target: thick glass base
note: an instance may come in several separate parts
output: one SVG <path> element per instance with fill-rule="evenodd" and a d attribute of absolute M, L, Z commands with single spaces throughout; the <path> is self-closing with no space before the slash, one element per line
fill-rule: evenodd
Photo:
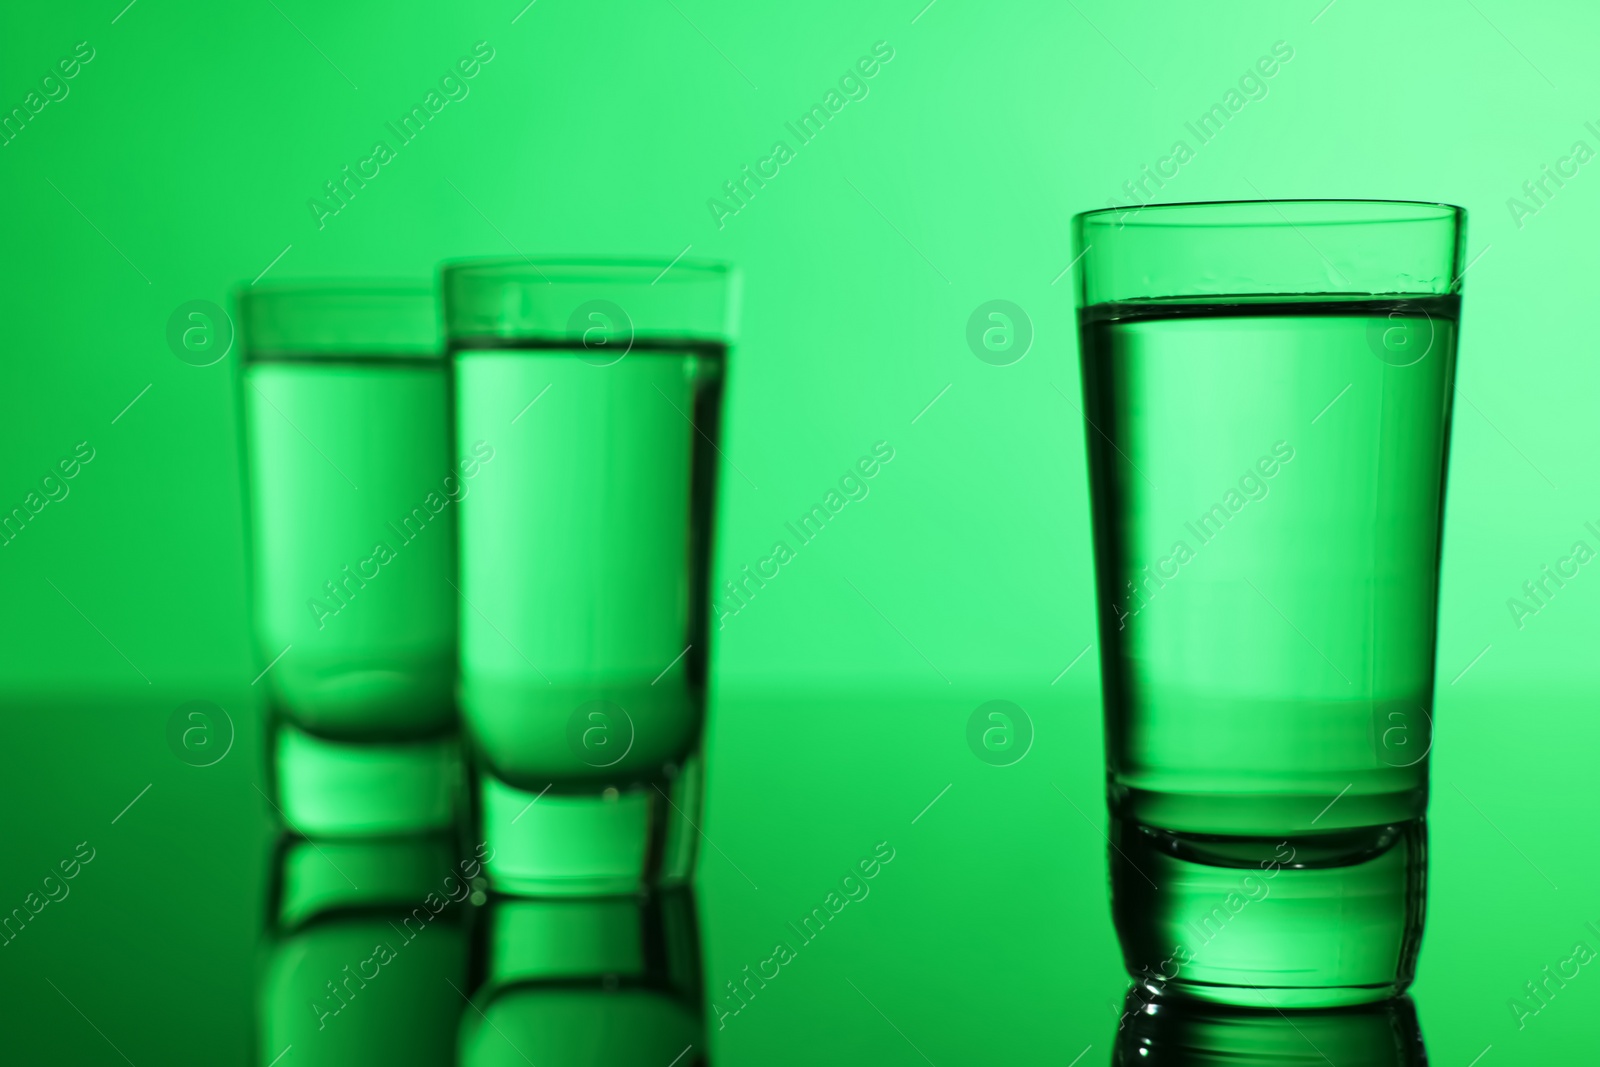
<path fill-rule="evenodd" d="M 369 837 L 419 834 L 443 831 L 453 826 L 463 773 L 461 747 L 455 734 L 414 741 L 362 743 L 328 740 L 285 722 L 279 724 L 273 741 L 278 809 L 290 830 L 308 837 Z"/>
<path fill-rule="evenodd" d="M 1163 993 L 1176 993 L 1213 1003 L 1259 1008 L 1333 1008 L 1383 1001 L 1403 991 L 1412 979 L 1423 924 L 1426 859 L 1425 821 L 1286 837 L 1243 837 L 1179 834 L 1113 818 L 1111 852 L 1113 912 L 1128 970 L 1139 982 Z"/>
<path fill-rule="evenodd" d="M 650 886 L 670 886 L 687 882 L 692 872 L 701 789 L 700 762 L 696 756 L 654 782 L 636 783 L 620 788 L 586 783 L 569 789 L 556 782 L 543 789 L 522 789 L 505 783 L 486 771 L 480 772 L 478 792 L 484 840 L 485 864 L 493 890 L 513 895 L 546 896 L 629 894 Z"/>

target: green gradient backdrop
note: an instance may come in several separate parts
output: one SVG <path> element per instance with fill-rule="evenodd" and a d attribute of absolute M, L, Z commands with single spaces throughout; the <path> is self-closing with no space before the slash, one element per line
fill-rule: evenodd
<path fill-rule="evenodd" d="M 245 615 L 233 355 L 205 369 L 175 359 L 163 336 L 173 309 L 257 278 L 428 275 L 440 258 L 509 252 L 690 255 L 736 261 L 745 273 L 743 324 L 728 391 L 725 470 L 715 576 L 754 562 L 878 440 L 897 450 L 871 487 L 716 636 L 704 898 L 710 985 L 767 956 L 783 927 L 881 839 L 899 850 L 874 889 L 715 1040 L 724 1063 L 1066 1061 L 1105 1062 L 1122 985 L 1104 892 L 1098 691 L 1092 640 L 1091 568 L 1067 240 L 1070 213 L 1101 205 L 1183 138 L 1196 151 L 1159 198 L 1364 197 L 1449 200 L 1471 212 L 1465 309 L 1444 568 L 1431 911 L 1416 996 L 1436 1063 L 1538 1063 L 1579 1048 L 1600 999 L 1600 978 L 1577 978 L 1520 1031 L 1505 1002 L 1600 920 L 1600 863 L 1583 835 L 1595 811 L 1593 685 L 1600 583 L 1587 567 L 1519 630 L 1506 601 L 1600 522 L 1592 432 L 1597 373 L 1589 323 L 1600 190 L 1590 164 L 1519 227 L 1505 201 L 1580 140 L 1600 150 L 1591 47 L 1600 16 L 1576 2 L 1521 7 L 1499 0 L 1208 5 L 821 3 L 783 10 L 702 0 L 314 5 L 298 0 L 212 5 L 111 1 L 8 9 L 0 18 L 0 110 L 15 108 L 84 40 L 95 56 L 0 154 L 8 366 L 0 407 L 0 508 L 9 510 L 83 440 L 96 457 L 0 556 L 5 748 L 0 903 L 9 910 L 81 839 L 100 849 L 73 891 L 0 953 L 7 1037 L 73 1062 L 216 1062 L 245 1057 L 268 824 Z M 307 204 L 482 40 L 495 52 L 470 85 L 321 229 Z M 172 708 L 197 697 L 227 706 L 241 737 L 222 764 L 197 770 L 171 756 L 163 732 Z M 1011 769 L 981 764 L 963 740 L 969 711 L 994 697 L 1021 703 L 1038 729 L 1033 751 Z M 972 309 L 998 297 L 1023 306 L 1036 333 L 1028 356 L 1008 368 L 981 363 L 964 341 Z M 1186 129 L 1280 40 L 1294 55 L 1208 145 Z M 810 144 L 786 130 L 879 41 L 894 55 Z M 775 177 L 721 227 L 706 202 L 782 138 L 796 151 Z"/>

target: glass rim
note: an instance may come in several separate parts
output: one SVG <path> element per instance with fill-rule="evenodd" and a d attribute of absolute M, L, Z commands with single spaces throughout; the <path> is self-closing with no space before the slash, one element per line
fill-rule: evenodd
<path fill-rule="evenodd" d="M 234 294 L 242 361 L 247 365 L 275 363 L 350 364 L 423 363 L 444 357 L 437 312 L 438 286 L 426 277 L 359 277 L 291 279 L 239 286 Z"/>
<path fill-rule="evenodd" d="M 734 264 L 721 261 L 670 257 L 586 255 L 534 257 L 525 255 L 465 259 L 443 264 L 439 272 L 445 333 L 449 349 L 501 346 L 506 340 L 552 342 L 586 338 L 584 345 L 632 345 L 636 341 L 701 339 L 726 345 L 733 340 L 742 274 Z"/>
<path fill-rule="evenodd" d="M 1374 199 L 1368 198 L 1274 198 L 1258 199 L 1199 201 L 1107 207 L 1076 213 L 1072 221 L 1081 225 L 1101 216 L 1125 216 L 1119 223 L 1119 228 L 1133 227 L 1186 229 L 1303 226 L 1366 226 L 1453 221 L 1458 227 L 1468 214 L 1464 207 L 1439 201 Z M 1280 211 L 1284 206 L 1325 208 L 1329 215 L 1324 218 L 1288 218 Z M 1245 214 L 1253 210 L 1264 212 L 1261 218 L 1220 219 L 1223 209 L 1235 209 Z M 1199 216 L 1192 220 L 1138 218 L 1145 212 Z"/>
<path fill-rule="evenodd" d="M 393 294 L 407 296 L 435 293 L 437 288 L 426 279 L 412 278 L 336 278 L 332 279 L 298 279 L 247 284 L 237 287 L 238 299 L 247 300 L 259 296 L 331 297 Z"/>
<path fill-rule="evenodd" d="M 652 284 L 659 282 L 713 281 L 731 276 L 735 270 L 734 265 L 724 261 L 680 257 L 676 259 L 630 256 L 554 256 L 536 257 L 518 256 L 470 257 L 443 261 L 439 268 L 439 275 L 445 278 L 466 276 L 514 281 L 520 279 L 542 279 L 549 282 L 590 282 L 598 278 L 627 282 L 643 279 Z"/>

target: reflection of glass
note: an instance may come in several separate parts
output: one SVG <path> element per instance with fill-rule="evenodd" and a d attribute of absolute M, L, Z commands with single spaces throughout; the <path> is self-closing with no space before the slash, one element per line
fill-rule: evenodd
<path fill-rule="evenodd" d="M 630 1067 L 639 1064 L 692 1066 L 706 1062 L 698 943 L 693 896 L 685 889 L 646 900 L 638 897 L 494 899 L 490 904 L 480 943 L 486 978 L 461 1020 L 458 1063 L 465 1067 L 535 1063 Z"/>
<path fill-rule="evenodd" d="M 698 807 L 697 747 L 704 712 L 707 578 L 721 393 L 732 306 L 728 271 L 689 263 L 608 264 L 511 261 L 454 265 L 444 271 L 445 312 L 454 369 L 457 445 L 462 455 L 493 451 L 494 469 L 461 505 L 461 688 L 463 709 L 481 772 L 479 797 L 485 834 L 497 853 L 489 873 L 497 889 L 531 893 L 629 892 L 641 882 L 685 874 L 694 842 L 681 825 Z"/>
<path fill-rule="evenodd" d="M 1134 988 L 1126 999 L 1113 1054 L 1113 1067 L 1231 1067 L 1247 1064 L 1264 1067 L 1325 1067 L 1329 1064 L 1369 1067 L 1424 1067 L 1427 1061 L 1413 1003 L 1408 996 L 1374 1004 L 1327 1010 L 1297 1011 L 1287 1015 L 1268 1008 L 1249 1009 L 1176 998 L 1154 1000 L 1144 989 Z"/>
<path fill-rule="evenodd" d="M 260 661 L 274 711 L 273 750 L 279 805 L 289 825 L 306 834 L 415 832 L 449 825 L 460 771 L 454 728 L 455 595 L 453 591 L 456 503 L 471 488 L 465 465 L 450 467 L 446 391 L 434 294 L 424 286 L 251 287 L 240 295 L 244 359 L 243 392 L 253 540 L 253 611 Z"/>
<path fill-rule="evenodd" d="M 476 858 L 456 860 L 451 836 L 434 837 L 311 841 L 286 837 L 275 860 L 269 931 L 269 958 L 259 986 L 260 1022 L 257 1064 L 266 1067 L 292 1048 L 284 1063 L 342 1065 L 437 1065 L 451 1062 L 462 994 L 466 983 L 467 917 L 481 874 Z"/>
<path fill-rule="evenodd" d="M 1316 1007 L 1383 999 L 1410 983 L 1421 933 L 1437 587 L 1446 455 L 1453 385 L 1463 211 L 1446 205 L 1363 202 L 1263 202 L 1164 206 L 1078 215 L 1082 360 L 1098 575 L 1113 836 L 1114 909 L 1129 971 L 1206 998 L 1253 1004 L 1259 987 L 1277 1004 Z"/>

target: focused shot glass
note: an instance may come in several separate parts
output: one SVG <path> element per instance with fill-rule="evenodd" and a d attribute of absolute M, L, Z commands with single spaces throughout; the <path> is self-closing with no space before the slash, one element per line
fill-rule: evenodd
<path fill-rule="evenodd" d="M 1129 972 L 1152 989 L 1259 1007 L 1329 1007 L 1381 1000 L 1411 982 L 1423 925 L 1428 751 L 1431 747 L 1437 589 L 1460 289 L 1464 211 L 1451 205 L 1362 201 L 1198 203 L 1085 213 L 1074 219 L 1085 424 L 1090 470 L 1107 743 L 1114 915 Z"/>
<path fill-rule="evenodd" d="M 454 380 L 457 451 L 493 461 L 461 508 L 460 679 L 463 716 L 475 759 L 483 835 L 494 849 L 488 872 L 497 891 L 530 894 L 630 892 L 643 884 L 684 878 L 693 855 L 707 656 L 707 563 L 711 540 L 721 396 L 735 295 L 726 267 L 688 262 L 531 261 L 516 259 L 448 265 L 442 276 Z"/>
<path fill-rule="evenodd" d="M 435 291 L 426 285 L 342 284 L 250 287 L 238 298 L 243 344 L 242 399 L 251 537 L 252 611 L 261 672 L 254 683 L 268 693 L 276 805 L 289 827 L 307 836 L 407 834 L 451 827 L 462 783 L 453 675 L 456 660 L 455 513 L 473 480 L 466 463 L 452 467 L 445 372 Z"/>

